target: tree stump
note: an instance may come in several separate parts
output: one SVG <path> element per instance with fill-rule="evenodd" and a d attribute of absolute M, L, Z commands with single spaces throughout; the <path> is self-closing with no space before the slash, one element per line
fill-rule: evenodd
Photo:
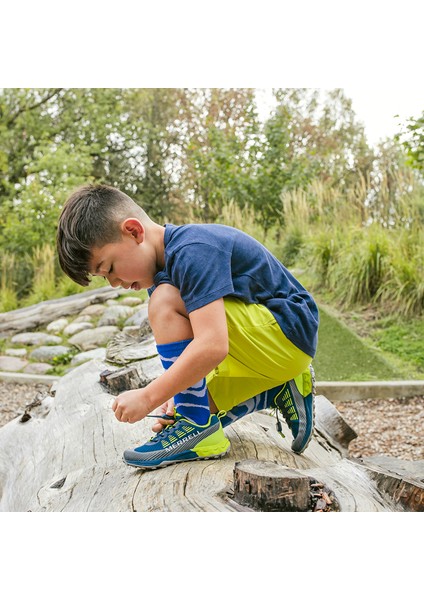
<path fill-rule="evenodd" d="M 105 388 L 113 395 L 117 395 L 127 390 L 138 389 L 142 387 L 143 382 L 137 369 L 135 366 L 130 366 L 119 369 L 115 371 L 105 370 L 100 373 L 100 381 Z"/>
<path fill-rule="evenodd" d="M 234 473 L 234 500 L 240 504 L 262 511 L 307 511 L 311 509 L 311 493 L 309 477 L 297 471 L 269 461 L 245 460 L 235 464 Z"/>

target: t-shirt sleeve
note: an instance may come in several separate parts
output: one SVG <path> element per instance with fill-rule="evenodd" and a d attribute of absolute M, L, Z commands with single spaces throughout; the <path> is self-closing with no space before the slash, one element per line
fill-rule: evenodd
<path fill-rule="evenodd" d="M 187 312 L 191 312 L 225 296 L 233 293 L 234 289 L 231 272 L 231 254 L 213 245 L 205 243 L 193 243 L 182 247 L 176 252 L 170 262 L 169 269 L 171 279 L 179 290 L 186 307 Z"/>

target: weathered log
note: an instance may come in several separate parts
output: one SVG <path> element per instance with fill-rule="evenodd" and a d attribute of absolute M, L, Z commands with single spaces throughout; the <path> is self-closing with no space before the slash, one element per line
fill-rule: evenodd
<path fill-rule="evenodd" d="M 38 327 L 43 326 L 56 319 L 63 316 L 76 314 L 91 304 L 101 302 L 119 297 L 123 291 L 106 285 L 105 287 L 80 293 L 57 299 L 48 300 L 43 302 L 19 309 L 14 310 L 4 313 L 0 313 L 0 337 L 4 337 L 25 331 L 30 331 Z"/>
<path fill-rule="evenodd" d="M 358 458 L 358 462 L 364 466 L 368 471 L 371 479 L 376 482 L 377 487 L 382 494 L 398 503 L 409 511 L 420 512 L 424 512 L 424 461 L 405 461 L 391 457 L 379 457 Z"/>
<path fill-rule="evenodd" d="M 423 510 L 422 504 L 415 501 L 407 506 L 398 500 L 399 494 L 390 496 L 372 476 L 373 466 L 350 459 L 346 448 L 332 438 L 322 423 L 322 405 L 329 402 L 323 396 L 317 398 L 317 429 L 305 453 L 299 456 L 291 451 L 291 434 L 283 421 L 283 439 L 275 429 L 275 419 L 267 410 L 252 414 L 226 428 L 226 433 L 231 443 L 231 452 L 220 460 L 199 461 L 178 464 L 154 471 L 145 471 L 129 467 L 122 462 L 122 453 L 126 448 L 135 447 L 152 435 L 150 418 L 132 425 L 118 422 L 111 409 L 113 398 L 100 383 L 98 375 L 109 366 L 101 361 L 91 361 L 70 372 L 57 383 L 56 390 L 29 409 L 24 422 L 18 417 L 0 429 L 0 511 L 250 511 L 235 500 L 233 475 L 235 463 L 248 459 L 277 463 L 315 480 L 310 489 L 317 500 L 314 510 L 323 510 L 332 491 L 339 511 L 390 511 Z M 163 370 L 157 357 L 142 362 L 144 377 L 156 376 Z M 424 485 L 418 476 L 410 475 L 419 491 Z"/>

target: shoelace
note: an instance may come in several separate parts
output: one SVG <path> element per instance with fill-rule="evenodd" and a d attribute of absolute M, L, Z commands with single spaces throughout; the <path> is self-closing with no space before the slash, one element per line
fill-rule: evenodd
<path fill-rule="evenodd" d="M 167 414 L 158 415 L 154 414 L 149 414 L 145 416 L 147 417 L 159 419 L 170 420 L 174 420 L 174 416 L 167 415 Z"/>
<path fill-rule="evenodd" d="M 277 420 L 276 427 L 277 432 L 281 435 L 282 438 L 286 438 L 282 431 L 282 426 L 279 417 L 280 408 L 276 405 L 274 411 L 274 416 L 275 416 Z M 285 419 L 284 410 L 284 401 L 283 403 L 283 407 L 281 411 Z M 287 384 L 287 382 L 282 389 L 281 392 L 283 392 Z"/>
<path fill-rule="evenodd" d="M 178 413 L 175 412 L 174 416 L 166 415 L 167 414 L 159 415 L 145 415 L 148 417 L 156 418 L 156 419 L 160 418 L 166 420 L 170 420 L 175 421 L 167 425 L 159 432 L 152 436 L 149 441 L 163 437 L 173 429 L 176 428 L 179 422 L 183 417 Z M 221 410 L 215 415 L 220 419 L 227 414 L 227 411 Z"/>
<path fill-rule="evenodd" d="M 173 429 L 175 429 L 178 424 L 180 415 L 179 416 L 176 412 L 174 416 L 166 415 L 167 414 L 159 415 L 146 415 L 147 417 L 158 418 L 166 420 L 170 420 L 175 421 L 164 426 L 164 428 L 151 437 L 149 441 L 156 439 L 160 439 L 162 438 Z"/>

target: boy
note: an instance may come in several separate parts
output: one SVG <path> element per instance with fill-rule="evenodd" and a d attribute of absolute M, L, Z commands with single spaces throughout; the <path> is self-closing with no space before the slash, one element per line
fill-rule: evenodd
<path fill-rule="evenodd" d="M 59 220 L 57 242 L 60 265 L 68 276 L 81 285 L 88 285 L 91 275 L 104 277 L 112 285 L 136 290 L 149 289 L 149 319 L 165 373 L 144 388 L 124 392 L 115 399 L 112 409 L 120 422 L 136 423 L 161 406 L 163 414 L 154 428 L 158 434 L 139 447 L 125 451 L 123 461 L 132 466 L 151 469 L 182 461 L 221 457 L 228 452 L 230 444 L 222 428 L 257 409 L 275 408 L 280 433 L 279 412 L 283 415 L 293 434 L 292 450 L 300 454 L 308 445 L 313 429 L 313 373 L 309 366 L 317 348 L 318 310 L 311 296 L 264 246 L 246 234 L 233 228 L 216 224 L 174 226 L 157 224 L 128 196 L 115 188 L 103 185 L 89 185 L 76 190 L 66 202 Z"/>

